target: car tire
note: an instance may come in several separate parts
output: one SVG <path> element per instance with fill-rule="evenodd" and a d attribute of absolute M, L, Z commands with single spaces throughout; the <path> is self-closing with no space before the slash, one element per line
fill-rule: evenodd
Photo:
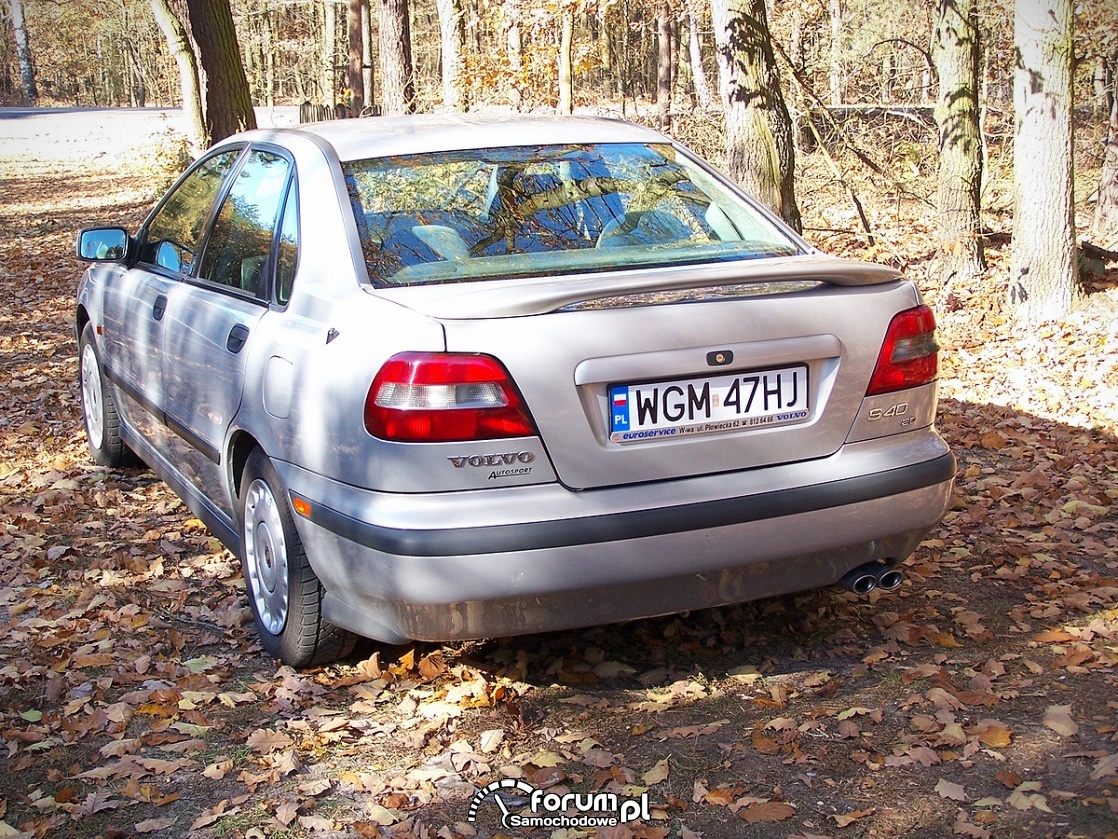
<path fill-rule="evenodd" d="M 322 615 L 323 587 L 310 565 L 296 527 L 286 492 L 271 461 L 261 449 L 255 449 L 248 458 L 241 483 L 241 561 L 250 605 L 262 645 L 268 654 L 295 668 L 329 663 L 350 654 L 358 637 L 328 622 Z"/>
<path fill-rule="evenodd" d="M 87 323 L 81 333 L 79 343 L 79 386 L 84 424 L 90 451 L 96 464 L 110 467 L 138 466 L 138 459 L 121 438 L 119 413 L 107 381 L 94 339 L 93 327 Z"/>

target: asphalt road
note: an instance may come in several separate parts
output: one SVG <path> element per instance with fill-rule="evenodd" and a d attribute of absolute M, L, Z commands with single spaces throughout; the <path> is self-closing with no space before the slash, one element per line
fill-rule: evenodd
<path fill-rule="evenodd" d="M 149 143 L 164 133 L 186 134 L 186 121 L 180 108 L 40 108 L 2 107 L 0 111 L 0 157 L 36 159 L 78 159 L 109 154 L 118 154 Z M 294 106 L 256 109 L 257 121 L 261 127 L 295 124 L 299 109 Z"/>

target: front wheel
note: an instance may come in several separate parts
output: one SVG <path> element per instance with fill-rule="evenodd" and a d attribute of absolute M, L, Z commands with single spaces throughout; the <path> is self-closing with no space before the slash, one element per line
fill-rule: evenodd
<path fill-rule="evenodd" d="M 322 617 L 321 604 L 324 590 L 308 561 L 287 500 L 287 496 L 271 461 L 259 448 L 248 457 L 241 486 L 242 566 L 251 608 L 262 645 L 268 654 L 295 668 L 329 663 L 347 655 L 356 644 L 356 636 L 329 623 Z"/>

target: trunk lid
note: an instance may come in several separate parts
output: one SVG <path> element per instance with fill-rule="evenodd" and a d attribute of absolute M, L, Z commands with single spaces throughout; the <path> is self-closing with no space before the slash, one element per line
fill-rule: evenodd
<path fill-rule="evenodd" d="M 723 265 L 663 273 L 644 271 L 620 277 L 484 283 L 378 291 L 441 321 L 449 352 L 488 353 L 503 362 L 521 392 L 561 482 L 574 489 L 588 489 L 755 468 L 828 456 L 841 448 L 855 420 L 892 315 L 920 302 L 915 288 L 890 269 L 813 256 L 741 266 L 729 274 Z M 626 408 L 628 423 L 611 420 Z"/>

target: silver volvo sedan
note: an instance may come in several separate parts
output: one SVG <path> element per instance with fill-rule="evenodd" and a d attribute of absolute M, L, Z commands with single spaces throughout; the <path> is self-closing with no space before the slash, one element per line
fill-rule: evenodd
<path fill-rule="evenodd" d="M 244 133 L 217 144 L 182 176 L 134 236 L 120 227 L 85 228 L 78 234 L 78 256 L 91 264 L 77 290 L 76 312 L 82 408 L 93 458 L 108 467 L 144 460 L 242 561 L 251 608 L 266 653 L 298 667 L 347 655 L 359 635 L 386 642 L 483 638 L 606 623 L 750 600 L 838 583 L 859 592 L 901 585 L 899 566 L 948 508 L 956 461 L 934 429 L 938 351 L 934 318 L 913 284 L 891 269 L 824 256 L 670 137 L 613 119 L 447 116 L 350 120 Z"/>

